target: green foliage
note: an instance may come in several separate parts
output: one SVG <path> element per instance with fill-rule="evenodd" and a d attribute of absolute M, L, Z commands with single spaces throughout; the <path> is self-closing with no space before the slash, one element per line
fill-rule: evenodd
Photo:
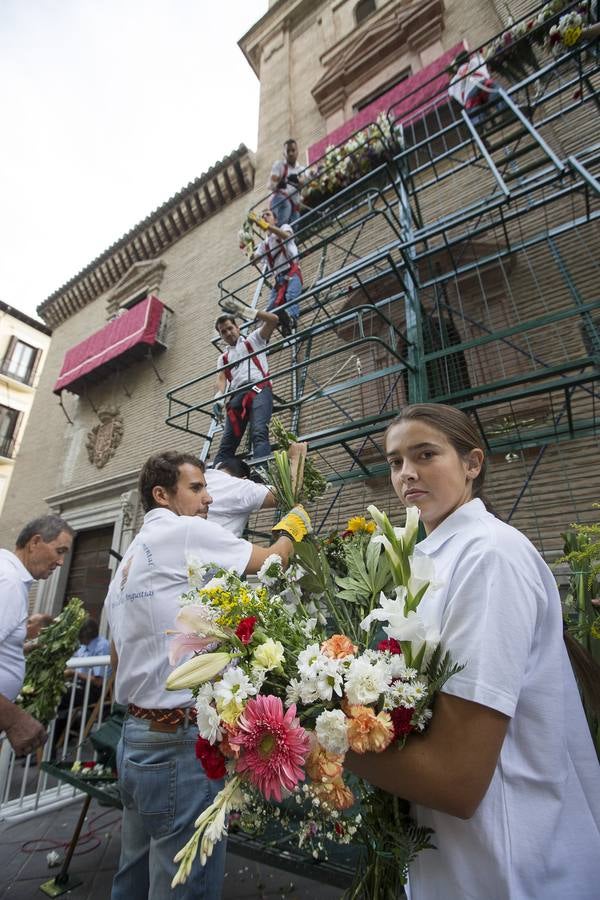
<path fill-rule="evenodd" d="M 379 789 L 366 788 L 361 799 L 362 825 L 360 831 L 361 840 L 366 848 L 364 863 L 348 895 L 350 900 L 371 900 L 375 898 L 382 900 L 394 900 L 401 896 L 400 885 L 406 884 L 409 866 L 421 850 L 434 849 L 432 829 L 419 826 L 410 818 L 409 803 Z"/>
<path fill-rule="evenodd" d="M 86 614 L 81 602 L 78 598 L 72 598 L 67 605 L 54 621 L 41 631 L 36 647 L 27 655 L 25 677 L 19 704 L 31 715 L 43 724 L 47 724 L 55 715 L 60 699 L 66 688 L 64 674 L 66 664 L 79 644 L 78 635 Z"/>
<path fill-rule="evenodd" d="M 291 489 L 291 477 L 288 483 L 276 453 L 275 458 L 275 465 L 269 465 L 269 479 L 274 486 L 281 503 L 281 508 L 287 512 L 297 503 L 312 502 L 323 496 L 327 488 L 327 482 L 308 456 L 305 462 L 303 478 L 297 486 L 295 494 Z M 299 438 L 293 433 L 285 429 L 281 421 L 273 416 L 270 425 L 271 436 L 281 451 L 287 451 L 291 443 L 296 442 Z"/>

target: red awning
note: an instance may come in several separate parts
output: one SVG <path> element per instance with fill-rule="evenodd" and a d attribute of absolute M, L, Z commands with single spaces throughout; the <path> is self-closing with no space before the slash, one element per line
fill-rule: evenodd
<path fill-rule="evenodd" d="M 100 330 L 67 351 L 58 379 L 53 389 L 58 394 L 64 389 L 80 394 L 86 384 L 91 380 L 96 380 L 122 364 L 140 356 L 157 343 L 157 337 L 161 320 L 165 307 L 156 297 L 150 296 L 110 322 Z"/>
<path fill-rule="evenodd" d="M 308 148 L 308 161 L 310 165 L 323 156 L 328 146 L 338 146 L 357 132 L 375 121 L 380 113 L 386 112 L 393 106 L 393 117 L 395 121 L 406 124 L 420 119 L 430 110 L 439 106 L 447 100 L 446 90 L 449 80 L 447 69 L 457 54 L 465 45 L 461 42 L 415 74 L 389 90 L 325 137 Z"/>

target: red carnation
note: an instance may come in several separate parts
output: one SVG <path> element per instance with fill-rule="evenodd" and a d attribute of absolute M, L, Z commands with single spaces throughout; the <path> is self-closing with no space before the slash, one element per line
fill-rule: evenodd
<path fill-rule="evenodd" d="M 256 617 L 248 617 L 241 620 L 240 621 L 235 631 L 236 635 L 242 643 L 247 644 L 251 641 L 254 629 L 257 619 Z"/>
<path fill-rule="evenodd" d="M 387 651 L 395 655 L 402 655 L 402 649 L 400 643 L 396 639 L 392 638 L 388 638 L 379 642 L 376 649 L 383 652 Z"/>
<path fill-rule="evenodd" d="M 222 778 L 226 775 L 225 758 L 218 748 L 210 743 L 205 739 L 199 736 L 196 742 L 195 749 L 196 756 L 200 761 L 208 777 L 212 779 L 218 779 Z"/>
<path fill-rule="evenodd" d="M 396 740 L 405 735 L 409 734 L 414 730 L 414 726 L 411 724 L 411 720 L 414 713 L 414 708 L 409 708 L 400 707 L 393 709 L 390 713 L 394 729 L 394 739 Z"/>

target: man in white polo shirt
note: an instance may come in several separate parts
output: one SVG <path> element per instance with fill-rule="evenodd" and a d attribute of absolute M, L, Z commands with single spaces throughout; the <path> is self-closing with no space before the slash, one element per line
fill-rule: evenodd
<path fill-rule="evenodd" d="M 57 516 L 50 515 L 37 518 L 28 523 L 18 535 L 14 552 L 0 549 L 0 732 L 4 730 L 16 754 L 21 755 L 31 753 L 45 743 L 46 735 L 44 727 L 14 703 L 23 683 L 25 669 L 24 646 L 26 635 L 28 608 L 28 592 L 34 580 L 47 578 L 57 566 L 61 566 L 71 546 L 74 532 L 65 520 Z"/>
<path fill-rule="evenodd" d="M 252 455 L 259 458 L 270 455 L 269 427 L 273 406 L 272 390 L 268 367 L 266 348 L 274 330 L 280 322 L 275 313 L 256 310 L 246 307 L 244 313 L 246 318 L 259 321 L 260 325 L 246 336 L 242 336 L 234 314 L 226 313 L 216 318 L 215 327 L 228 348 L 219 356 L 213 412 L 216 417 L 222 416 L 224 405 L 226 415 L 223 435 L 219 449 L 214 461 L 215 464 L 234 456 L 249 423 L 252 449 Z M 225 403 L 222 395 L 234 391 Z M 244 306 L 232 300 L 232 307 Z"/>
<path fill-rule="evenodd" d="M 192 694 L 188 691 L 167 691 L 164 684 L 170 672 L 168 631 L 173 629 L 181 595 L 188 590 L 188 563 L 192 560 L 250 574 L 256 573 L 269 554 L 275 552 L 287 563 L 294 545 L 286 530 L 299 539 L 311 527 L 305 512 L 299 506 L 294 517 L 287 516 L 274 528 L 281 535 L 270 548 L 256 546 L 205 520 L 211 499 L 206 487 L 203 463 L 194 455 L 167 452 L 151 456 L 141 470 L 139 487 L 142 504 L 146 512 L 142 528 L 129 547 L 112 580 L 106 602 L 113 643 L 113 663 L 116 667 L 116 701 L 129 706 L 117 757 L 120 787 L 124 807 L 120 866 L 113 882 L 111 900 L 160 900 L 171 897 L 175 900 L 218 900 L 221 896 L 225 848 L 220 841 L 204 867 L 196 860 L 186 884 L 171 891 L 170 885 L 177 869 L 172 857 L 192 836 L 195 820 L 213 800 L 223 783 L 219 780 L 209 780 L 195 757 L 196 729 Z M 294 534 L 299 515 L 304 524 Z"/>

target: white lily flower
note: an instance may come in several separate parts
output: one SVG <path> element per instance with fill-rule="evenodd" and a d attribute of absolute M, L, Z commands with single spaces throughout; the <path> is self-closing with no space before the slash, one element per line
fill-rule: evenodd
<path fill-rule="evenodd" d="M 411 574 L 408 585 L 409 592 L 414 596 L 422 589 L 425 584 L 429 585 L 428 590 L 437 590 L 443 583 L 435 581 L 435 567 L 433 561 L 428 557 L 423 554 L 416 554 L 411 557 L 409 561 Z"/>

